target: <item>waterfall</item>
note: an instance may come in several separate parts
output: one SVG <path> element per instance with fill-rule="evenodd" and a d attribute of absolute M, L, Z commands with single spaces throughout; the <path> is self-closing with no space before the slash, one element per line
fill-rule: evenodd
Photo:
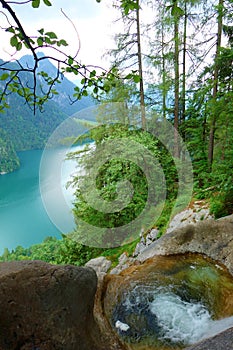
<path fill-rule="evenodd" d="M 170 340 L 175 343 L 193 344 L 198 341 L 215 335 L 233 326 L 233 317 L 225 318 L 221 320 L 212 320 L 210 313 L 204 305 L 200 302 L 190 302 L 184 301 L 176 294 L 169 292 L 167 293 L 160 293 L 156 295 L 150 306 L 150 310 L 156 317 L 161 330 L 161 334 L 160 338 Z"/>
<path fill-rule="evenodd" d="M 158 256 L 143 266 L 135 266 L 134 270 L 130 271 L 130 277 L 123 275 L 117 278 L 112 278 L 108 285 L 110 293 L 105 295 L 105 310 L 112 326 L 126 344 L 130 344 L 130 348 L 136 350 L 143 348 L 150 350 L 167 349 L 180 349 L 216 335 L 229 328 L 233 327 L 233 305 L 232 301 L 233 285 L 232 276 L 225 270 L 214 262 L 197 255 L 178 255 L 166 257 Z"/>
<path fill-rule="evenodd" d="M 211 321 L 209 324 L 209 328 L 205 334 L 201 339 L 202 340 L 211 337 L 224 331 L 232 327 L 233 327 L 233 316 L 225 318 L 224 318 L 220 320 Z"/>

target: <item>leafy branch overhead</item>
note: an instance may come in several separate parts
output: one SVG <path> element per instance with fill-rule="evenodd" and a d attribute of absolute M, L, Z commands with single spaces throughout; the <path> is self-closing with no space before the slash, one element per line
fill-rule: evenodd
<path fill-rule="evenodd" d="M 90 88 L 95 98 L 102 92 L 108 92 L 110 88 L 111 82 L 115 79 L 116 73 L 115 69 L 108 71 L 100 67 L 91 66 L 82 64 L 78 58 L 79 48 L 74 56 L 69 55 L 64 49 L 68 46 L 66 40 L 58 38 L 56 34 L 52 31 L 47 31 L 43 28 L 37 31 L 38 35 L 34 36 L 27 33 L 12 6 L 12 1 L 0 0 L 3 10 L 2 12 L 7 20 L 8 26 L 4 30 L 11 34 L 10 41 L 10 45 L 17 52 L 25 48 L 29 51 L 33 58 L 33 63 L 24 65 L 19 60 L 0 63 L 0 112 L 9 107 L 7 100 L 7 96 L 12 93 L 16 93 L 23 97 L 28 105 L 32 108 L 35 114 L 37 108 L 42 109 L 45 102 L 56 94 L 56 84 L 60 82 L 65 73 L 71 73 L 81 78 L 81 85 L 76 87 L 73 96 L 70 97 L 70 102 L 73 103 L 82 97 L 87 95 Z M 46 72 L 41 71 L 40 64 L 47 59 L 51 60 L 57 66 L 57 74 L 51 78 Z M 24 2 L 30 4 L 33 8 L 37 8 L 41 5 L 42 1 L 38 0 L 33 0 Z M 25 72 L 30 73 L 31 81 L 25 84 L 22 77 Z M 41 55 L 41 51 L 49 49 L 50 55 Z M 50 0 L 42 0 L 47 7 L 52 5 Z M 66 19 L 70 20 L 62 10 Z M 21 4 L 16 2 L 13 4 Z"/>

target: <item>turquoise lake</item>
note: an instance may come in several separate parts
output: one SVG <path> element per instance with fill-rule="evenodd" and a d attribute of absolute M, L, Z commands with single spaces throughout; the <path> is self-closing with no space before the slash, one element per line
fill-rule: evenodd
<path fill-rule="evenodd" d="M 30 151 L 20 152 L 19 156 L 21 163 L 20 169 L 12 173 L 0 176 L 0 255 L 6 246 L 10 250 L 15 248 L 19 245 L 25 247 L 42 242 L 45 237 L 50 236 L 61 238 L 61 233 L 59 229 L 50 219 L 43 204 L 41 196 L 39 175 L 41 158 L 43 150 L 32 150 Z M 62 188 L 65 189 L 66 182 L 70 179 L 69 175 L 75 167 L 74 162 L 67 161 L 64 167 L 62 178 Z M 64 191 L 67 203 L 72 207 L 72 190 Z M 71 230 L 69 219 L 64 217 L 64 222 L 68 221 L 65 234 Z M 57 150 L 52 153 L 53 161 L 59 155 L 59 151 Z M 56 195 L 54 200 L 56 203 Z M 55 209 L 59 211 L 59 207 Z"/>

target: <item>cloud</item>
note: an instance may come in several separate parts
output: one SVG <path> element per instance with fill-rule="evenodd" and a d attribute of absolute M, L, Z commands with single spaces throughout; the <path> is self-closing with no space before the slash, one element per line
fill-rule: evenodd
<path fill-rule="evenodd" d="M 43 28 L 47 31 L 53 31 L 57 34 L 59 38 L 63 38 L 70 44 L 66 49 L 69 54 L 74 55 L 81 43 L 79 55 L 80 60 L 86 64 L 93 64 L 102 66 L 108 64 L 102 57 L 103 53 L 108 49 L 113 46 L 112 33 L 112 28 L 111 23 L 114 16 L 114 10 L 102 2 L 99 4 L 94 0 L 55 0 L 52 7 L 48 7 L 43 4 L 37 9 L 33 9 L 30 4 L 20 5 L 14 5 L 15 10 L 27 32 L 31 35 L 38 35 L 37 30 Z M 14 49 L 10 47 L 9 40 L 10 36 L 2 31 L 0 33 L 0 58 L 9 59 L 9 54 L 14 54 Z M 61 13 L 61 8 L 71 20 L 78 32 L 78 36 L 69 20 Z M 25 50 L 17 53 L 17 58 L 29 52 Z M 0 20 L 4 20 L 3 15 Z M 6 19 L 5 24 L 7 27 Z"/>

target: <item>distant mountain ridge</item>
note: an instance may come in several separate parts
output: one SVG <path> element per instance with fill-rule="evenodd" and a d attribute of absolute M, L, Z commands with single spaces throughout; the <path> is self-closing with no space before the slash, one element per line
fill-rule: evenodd
<path fill-rule="evenodd" d="M 5 110 L 5 112 L 0 114 L 0 174 L 2 174 L 16 170 L 19 166 L 19 160 L 17 156 L 16 151 L 36 149 L 43 149 L 47 141 L 56 128 L 69 117 L 95 104 L 91 97 L 84 97 L 80 100 L 72 104 L 71 101 L 73 94 L 75 85 L 69 80 L 66 77 L 62 76 L 59 83 L 55 85 L 58 94 L 46 102 L 43 113 L 37 110 L 35 115 L 26 103 L 24 99 L 15 93 L 8 95 L 7 100 L 10 108 Z M 39 71 L 45 71 L 49 76 L 54 77 L 57 75 L 57 69 L 48 59 L 40 60 Z M 33 56 L 27 55 L 22 57 L 19 61 L 8 62 L 5 66 L 12 67 L 17 67 L 19 64 L 26 68 L 33 66 Z M 32 86 L 33 82 L 30 73 L 26 72 L 22 72 L 19 77 L 25 86 Z M 61 135 L 61 137 L 72 136 L 73 122 L 77 129 L 77 122 L 69 121 L 71 122 L 65 124 L 66 128 Z M 45 84 L 42 77 L 38 75 L 38 84 Z M 4 88 L 5 81 L 0 81 L 0 90 Z M 80 130 L 85 129 L 80 124 Z M 0 59 L 0 64 L 5 62 Z M 0 75 L 2 73 L 0 68 Z M 87 120 L 89 118 L 87 113 Z"/>
<path fill-rule="evenodd" d="M 33 149 L 42 149 L 49 137 L 56 128 L 59 125 L 70 116 L 85 108 L 89 107 L 94 104 L 94 103 L 91 97 L 85 97 L 71 105 L 70 98 L 72 98 L 75 85 L 64 76 L 60 79 L 61 83 L 54 85 L 59 95 L 55 95 L 53 99 L 49 100 L 45 105 L 42 113 L 37 109 L 35 116 L 22 97 L 15 94 L 8 95 L 8 101 L 10 108 L 5 110 L 5 113 L 0 114 L 0 127 L 6 132 L 14 147 L 17 151 Z M 52 77 L 56 76 L 57 72 L 57 68 L 47 59 L 45 59 L 40 62 L 39 70 L 47 72 Z M 18 62 L 24 67 L 32 67 L 33 63 L 33 56 L 25 55 Z M 27 73 L 21 73 L 21 80 L 26 84 L 31 84 L 31 76 Z M 44 83 L 42 77 L 38 77 L 38 83 Z M 11 62 L 7 65 L 17 65 L 17 62 Z"/>

